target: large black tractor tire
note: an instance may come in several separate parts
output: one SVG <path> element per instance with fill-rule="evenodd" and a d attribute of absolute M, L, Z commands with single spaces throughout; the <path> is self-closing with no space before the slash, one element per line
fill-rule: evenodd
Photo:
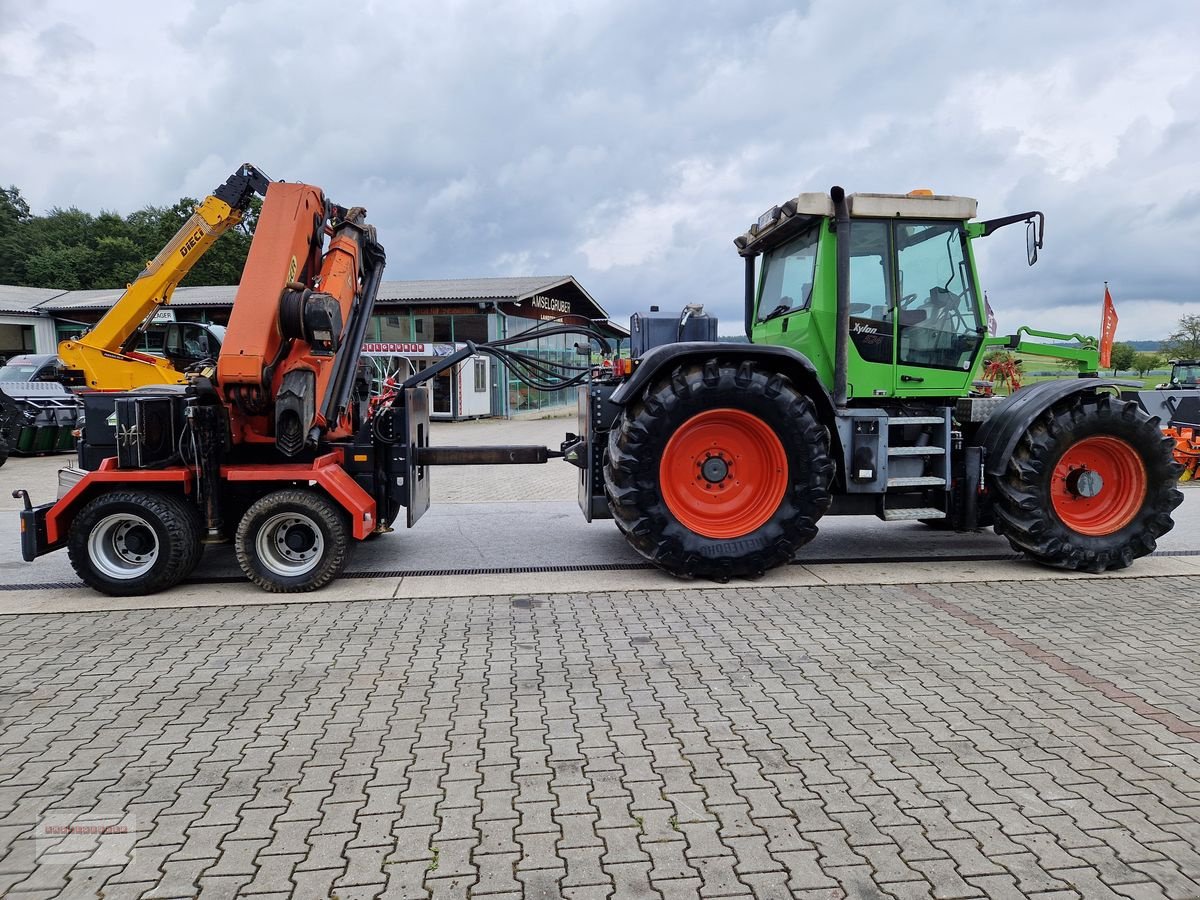
<path fill-rule="evenodd" d="M 277 593 L 311 592 L 334 580 L 344 569 L 353 544 L 350 524 L 344 512 L 323 494 L 311 490 L 290 488 L 276 491 L 261 498 L 252 504 L 240 521 L 235 536 L 235 551 L 240 566 L 249 579 L 265 591 Z"/>
<path fill-rule="evenodd" d="M 615 521 L 631 545 L 650 562 L 676 576 L 706 578 L 724 582 L 731 578 L 754 577 L 789 561 L 796 550 L 817 535 L 817 521 L 829 508 L 834 467 L 829 454 L 829 435 L 810 402 L 784 375 L 761 369 L 750 360 L 738 364 L 713 360 L 679 367 L 626 408 L 610 432 L 604 470 L 608 503 Z"/>
<path fill-rule="evenodd" d="M 1001 477 L 989 476 L 997 533 L 1006 537 L 1013 548 L 1046 565 L 1095 573 L 1129 566 L 1134 559 L 1154 552 L 1157 539 L 1173 528 L 1172 511 L 1184 499 L 1176 484 L 1182 468 L 1172 460 L 1171 441 L 1162 434 L 1157 419 L 1152 419 L 1135 403 L 1099 393 L 1069 396 L 1042 413 L 1022 435 Z"/>
<path fill-rule="evenodd" d="M 67 546 L 71 564 L 81 579 L 95 590 L 113 596 L 140 596 L 159 592 L 175 585 L 194 569 L 201 553 L 201 520 L 193 506 L 181 497 L 152 491 L 114 491 L 95 497 L 80 510 L 69 528 Z"/>

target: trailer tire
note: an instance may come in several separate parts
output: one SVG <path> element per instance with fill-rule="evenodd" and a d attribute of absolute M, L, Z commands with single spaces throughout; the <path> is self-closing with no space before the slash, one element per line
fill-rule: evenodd
<path fill-rule="evenodd" d="M 175 585 L 194 569 L 201 555 L 201 521 L 193 506 L 181 497 L 154 491 L 114 491 L 99 496 L 87 503 L 76 515 L 68 531 L 68 555 L 73 568 L 83 581 L 96 590 L 111 596 L 140 596 L 159 592 Z"/>
<path fill-rule="evenodd" d="M 1069 396 L 1043 411 L 1020 437 L 1002 475 L 989 477 L 997 533 L 1007 538 L 1013 548 L 1048 566 L 1095 573 L 1128 567 L 1134 559 L 1153 553 L 1157 539 L 1173 528 L 1171 513 L 1184 499 L 1176 484 L 1182 468 L 1172 459 L 1171 441 L 1162 434 L 1156 419 L 1151 419 L 1136 402 L 1117 399 L 1107 394 L 1086 393 Z"/>
<path fill-rule="evenodd" d="M 817 416 L 813 403 L 783 374 L 759 368 L 753 361 L 732 362 L 713 360 L 679 366 L 625 409 L 610 432 L 604 470 L 607 500 L 616 523 L 634 549 L 654 564 L 676 576 L 709 578 L 723 583 L 731 578 L 755 577 L 790 560 L 796 550 L 817 535 L 817 521 L 829 509 L 834 466 L 829 455 L 829 433 Z"/>
<path fill-rule="evenodd" d="M 353 540 L 346 514 L 323 494 L 311 490 L 288 488 L 265 495 L 250 506 L 238 525 L 234 540 L 237 559 L 246 577 L 265 591 L 277 593 L 313 592 L 341 574 L 348 559 Z"/>

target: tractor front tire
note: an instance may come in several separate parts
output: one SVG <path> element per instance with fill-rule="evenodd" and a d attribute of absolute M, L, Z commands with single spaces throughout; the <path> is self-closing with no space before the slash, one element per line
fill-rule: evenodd
<path fill-rule="evenodd" d="M 349 523 L 344 512 L 324 495 L 312 490 L 292 488 L 274 491 L 254 502 L 239 522 L 234 541 L 237 560 L 247 578 L 267 592 L 288 593 L 313 591 L 332 581 L 345 567 L 353 542 Z"/>
<path fill-rule="evenodd" d="M 1171 457 L 1171 442 L 1136 402 L 1124 401 L 1106 394 L 1079 394 L 1056 403 L 1035 419 L 1018 442 L 1002 476 L 989 478 L 997 533 L 1007 538 L 1012 547 L 1042 564 L 1093 573 L 1128 567 L 1134 559 L 1153 553 L 1157 539 L 1173 528 L 1171 513 L 1184 499 L 1176 484 L 1181 468 Z"/>
<path fill-rule="evenodd" d="M 711 359 L 702 364 L 683 365 L 649 388 L 643 398 L 628 405 L 610 432 L 604 471 L 607 499 L 614 519 L 630 544 L 646 559 L 675 576 L 725 580 L 758 576 L 789 561 L 797 549 L 817 535 L 817 521 L 829 508 L 834 467 L 829 454 L 829 435 L 810 402 L 785 375 L 761 369 L 749 360 L 738 364 Z"/>
<path fill-rule="evenodd" d="M 87 503 L 75 517 L 69 529 L 67 545 L 70 562 L 81 579 L 95 590 L 113 596 L 142 596 L 164 590 L 175 585 L 194 569 L 201 555 L 201 520 L 194 506 L 180 496 L 152 491 L 114 491 L 99 496 Z"/>

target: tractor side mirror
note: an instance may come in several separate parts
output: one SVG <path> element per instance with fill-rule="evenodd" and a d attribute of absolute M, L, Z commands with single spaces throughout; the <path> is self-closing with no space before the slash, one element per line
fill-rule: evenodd
<path fill-rule="evenodd" d="M 1038 249 L 1041 244 L 1037 231 L 1036 223 L 1034 219 L 1030 219 L 1027 223 L 1027 232 L 1026 237 L 1028 265 L 1031 266 L 1035 264 L 1038 258 Z"/>

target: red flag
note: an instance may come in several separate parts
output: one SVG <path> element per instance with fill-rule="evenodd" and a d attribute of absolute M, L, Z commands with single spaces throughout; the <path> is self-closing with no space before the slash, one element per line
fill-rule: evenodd
<path fill-rule="evenodd" d="M 1099 365 L 1102 369 L 1111 367 L 1111 351 L 1118 322 L 1118 317 L 1106 282 L 1104 297 L 1102 317 L 1102 325 L 1099 351 Z"/>

